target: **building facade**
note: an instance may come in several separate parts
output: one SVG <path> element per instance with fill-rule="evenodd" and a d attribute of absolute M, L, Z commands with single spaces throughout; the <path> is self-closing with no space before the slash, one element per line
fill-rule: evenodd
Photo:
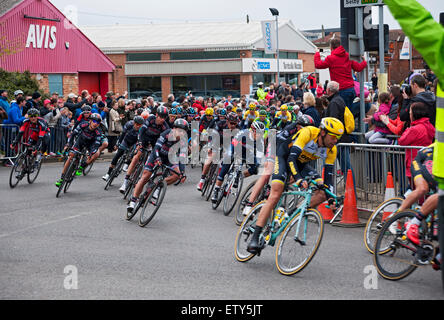
<path fill-rule="evenodd" d="M 20 72 L 29 71 L 39 83 L 41 88 L 48 93 L 56 92 L 66 97 L 70 92 L 77 93 L 82 90 L 87 89 L 90 93 L 97 92 L 104 95 L 109 89 L 109 83 L 115 67 L 112 61 L 104 54 L 74 25 L 52 4 L 47 0 L 4 0 L 0 9 L 0 46 L 2 50 L 0 57 L 0 68 L 12 72 Z"/>
<path fill-rule="evenodd" d="M 152 96 L 156 99 L 165 101 L 168 94 L 182 95 L 190 91 L 196 96 L 210 96 L 221 97 L 230 94 L 235 97 L 249 94 L 259 81 L 267 85 L 276 81 L 278 66 L 276 55 L 265 55 L 261 22 L 238 23 L 200 23 L 104 26 L 82 28 L 83 32 L 94 41 L 116 66 L 111 78 L 110 85 L 112 90 L 121 93 L 128 90 L 130 98 L 139 98 L 145 96 Z M 303 72 L 314 72 L 313 58 L 316 47 L 297 30 L 290 21 L 284 21 L 279 24 L 279 64 L 280 80 L 289 83 L 296 83 Z"/>

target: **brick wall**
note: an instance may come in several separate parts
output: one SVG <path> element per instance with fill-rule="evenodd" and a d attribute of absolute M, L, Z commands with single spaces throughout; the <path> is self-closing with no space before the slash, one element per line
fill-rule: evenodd
<path fill-rule="evenodd" d="M 63 74 L 63 94 L 65 98 L 71 93 L 79 94 L 79 83 L 78 74 Z"/>
<path fill-rule="evenodd" d="M 126 55 L 124 54 L 107 54 L 108 58 L 116 65 L 116 69 L 114 71 L 111 75 L 111 78 L 109 83 L 110 85 L 109 87 L 110 91 L 122 93 L 128 91 L 127 80 L 125 75 L 125 71 Z"/>
<path fill-rule="evenodd" d="M 40 90 L 41 93 L 45 93 L 49 94 L 49 83 L 48 74 L 39 74 L 39 77 L 37 77 L 37 74 L 32 74 L 32 78 L 33 78 L 38 82 Z"/>
<path fill-rule="evenodd" d="M 314 58 L 314 54 L 310 53 L 299 53 L 297 58 L 303 60 L 303 71 L 306 72 L 315 72 Z"/>

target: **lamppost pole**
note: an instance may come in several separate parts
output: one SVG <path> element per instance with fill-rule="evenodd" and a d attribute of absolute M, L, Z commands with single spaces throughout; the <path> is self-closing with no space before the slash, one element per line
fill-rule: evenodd
<path fill-rule="evenodd" d="M 277 82 L 279 86 L 280 71 L 279 58 L 279 32 L 278 28 L 279 28 L 278 24 L 278 20 L 279 12 L 276 8 L 269 8 L 270 11 L 273 16 L 275 16 L 276 22 L 276 44 L 277 68 Z"/>

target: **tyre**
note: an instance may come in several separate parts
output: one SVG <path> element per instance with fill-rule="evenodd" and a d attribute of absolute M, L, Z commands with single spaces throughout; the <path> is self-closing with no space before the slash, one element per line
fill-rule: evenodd
<path fill-rule="evenodd" d="M 214 203 L 213 201 L 212 204 L 212 209 L 215 210 L 218 208 L 223 199 L 224 198 L 228 183 L 225 181 L 222 185 L 219 190 L 219 193 L 217 201 Z"/>
<path fill-rule="evenodd" d="M 213 164 L 212 164 L 209 171 L 206 179 L 205 180 L 204 184 L 202 188 L 201 195 L 203 198 L 206 194 L 207 190 L 210 186 L 212 178 L 217 167 L 217 165 Z"/>
<path fill-rule="evenodd" d="M 324 230 L 323 219 L 320 213 L 316 210 L 312 209 L 308 209 L 303 216 L 300 225 L 299 235 L 296 235 L 297 230 L 301 217 L 301 213 L 294 216 L 282 232 L 282 236 L 278 240 L 275 259 L 277 268 L 281 274 L 289 276 L 296 274 L 305 268 L 313 258 L 320 246 Z"/>
<path fill-rule="evenodd" d="M 262 201 L 252 208 L 249 214 L 246 216 L 238 230 L 235 241 L 235 257 L 237 261 L 242 262 L 246 262 L 252 259 L 256 255 L 247 251 L 248 244 L 251 240 L 254 231 L 253 227 L 256 223 L 257 217 L 261 209 L 265 203 L 265 201 Z"/>
<path fill-rule="evenodd" d="M 207 190 L 206 199 L 207 202 L 211 198 L 217 179 L 217 169 L 211 178 L 210 182 L 210 186 Z"/>
<path fill-rule="evenodd" d="M 145 202 L 140 215 L 139 222 L 139 226 L 144 227 L 152 220 L 160 207 L 166 194 L 167 184 L 164 180 L 161 182 L 157 183 L 153 189 Z M 157 189 L 158 191 L 158 198 L 153 200 L 153 195 Z"/>
<path fill-rule="evenodd" d="M 92 163 L 88 165 L 84 168 L 83 173 L 84 176 L 87 176 L 90 172 L 92 168 L 94 163 Z"/>
<path fill-rule="evenodd" d="M 38 163 L 38 165 L 31 170 L 27 175 L 27 180 L 29 184 L 33 184 L 37 178 L 39 174 L 41 168 L 42 162 L 42 160 L 41 159 Z M 34 163 L 31 163 L 30 166 L 34 166 Z M 34 161 L 34 159 L 30 159 L 33 161 Z"/>
<path fill-rule="evenodd" d="M 376 239 L 374 247 L 374 264 L 379 274 L 384 278 L 392 281 L 403 279 L 413 272 L 417 267 L 415 260 L 416 247 L 407 239 L 406 233 L 405 224 L 416 215 L 414 210 L 406 210 L 396 214 L 387 220 L 383 225 Z"/>
<path fill-rule="evenodd" d="M 242 223 L 244 218 L 243 211 L 245 207 L 245 205 L 249 198 L 252 192 L 254 186 L 258 180 L 259 179 L 256 179 L 248 185 L 244 192 L 243 192 L 236 210 L 236 214 L 234 216 L 235 221 L 236 225 L 240 226 Z"/>
<path fill-rule="evenodd" d="M 368 251 L 372 254 L 374 253 L 374 246 L 376 238 L 384 223 L 401 205 L 404 199 L 402 198 L 391 198 L 381 203 L 373 212 L 370 216 L 366 224 L 364 232 L 364 243 Z"/>
<path fill-rule="evenodd" d="M 235 206 L 239 198 L 240 194 L 242 190 L 243 182 L 244 178 L 242 172 L 241 173 L 240 171 L 238 180 L 239 179 L 237 188 L 234 188 L 234 177 L 229 185 L 224 203 L 223 212 L 225 216 L 228 216 L 231 212 Z"/>
<path fill-rule="evenodd" d="M 22 179 L 23 179 L 24 175 L 25 165 L 26 167 L 25 161 L 26 155 L 22 152 L 17 158 L 14 164 L 11 169 L 9 181 L 10 188 L 15 188 Z"/>
<path fill-rule="evenodd" d="M 77 168 L 78 168 L 78 161 L 77 159 L 73 159 L 65 175 L 64 188 L 64 193 L 66 193 L 75 177 Z"/>

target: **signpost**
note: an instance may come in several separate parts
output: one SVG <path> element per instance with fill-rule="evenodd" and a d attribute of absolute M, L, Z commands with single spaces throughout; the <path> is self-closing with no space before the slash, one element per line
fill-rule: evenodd
<path fill-rule="evenodd" d="M 344 0 L 344 6 L 345 8 L 362 7 L 374 5 L 380 5 L 378 6 L 384 5 L 384 1 L 382 0 Z"/>

